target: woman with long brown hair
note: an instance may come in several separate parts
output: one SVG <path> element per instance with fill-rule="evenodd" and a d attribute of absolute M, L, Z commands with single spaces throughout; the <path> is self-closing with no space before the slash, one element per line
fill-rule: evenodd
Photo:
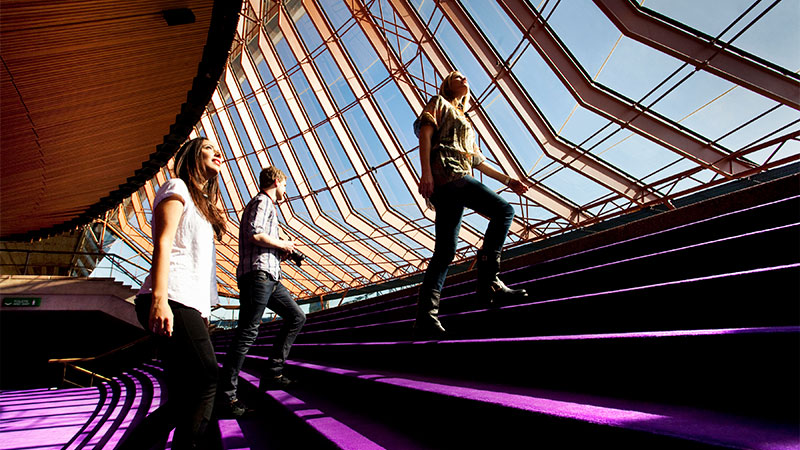
<path fill-rule="evenodd" d="M 469 85 L 465 76 L 455 70 L 443 79 L 438 94 L 427 104 L 414 124 L 414 130 L 419 139 L 419 144 L 422 174 L 418 191 L 435 209 L 435 248 L 420 289 L 417 316 L 414 329 L 416 337 L 441 337 L 446 333 L 438 317 L 440 295 L 450 264 L 454 257 L 464 208 L 468 207 L 489 219 L 489 224 L 484 236 L 482 248 L 478 252 L 478 295 L 485 303 L 527 296 L 525 290 L 508 289 L 498 277 L 501 250 L 514 215 L 514 208 L 499 195 L 471 176 L 473 168 L 509 187 L 515 193 L 521 195 L 529 189 L 522 181 L 501 173 L 489 166 L 476 144 L 473 130 L 464 110 L 469 101 Z"/>
<path fill-rule="evenodd" d="M 211 305 L 218 303 L 217 287 L 215 238 L 220 240 L 225 228 L 225 218 L 217 206 L 219 199 L 218 175 L 222 162 L 221 153 L 212 142 L 202 136 L 185 143 L 175 155 L 174 171 L 177 176 L 161 186 L 153 202 L 152 224 L 154 249 L 151 269 L 135 300 L 138 319 L 147 330 L 155 335 L 162 353 L 167 381 L 168 401 L 144 420 L 127 438 L 120 449 L 146 449 L 166 440 L 169 432 L 175 428 L 172 449 L 201 448 L 206 426 L 211 417 L 217 385 L 217 363 L 207 326 Z"/>

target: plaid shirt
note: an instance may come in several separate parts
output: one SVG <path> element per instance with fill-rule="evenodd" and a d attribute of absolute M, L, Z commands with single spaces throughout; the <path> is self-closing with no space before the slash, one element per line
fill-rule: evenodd
<path fill-rule="evenodd" d="M 240 224 L 239 239 L 239 263 L 237 267 L 237 279 L 252 271 L 259 270 L 266 272 L 276 280 L 280 279 L 280 251 L 275 248 L 269 248 L 258 246 L 249 239 L 256 234 L 266 233 L 270 238 L 278 238 L 278 225 L 277 210 L 273 201 L 265 193 L 261 192 L 251 200 L 243 211 Z"/>

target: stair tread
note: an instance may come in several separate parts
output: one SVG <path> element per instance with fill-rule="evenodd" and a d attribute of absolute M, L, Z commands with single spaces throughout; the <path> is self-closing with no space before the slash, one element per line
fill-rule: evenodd
<path fill-rule="evenodd" d="M 706 443 L 739 446 L 749 448 L 783 448 L 787 444 L 795 446 L 800 445 L 796 425 L 775 423 L 701 409 L 572 393 L 473 381 L 455 380 L 391 371 L 327 366 L 309 362 L 290 360 L 288 365 L 420 391 L 522 410 L 527 412 L 634 430 L 679 437 Z"/>
<path fill-rule="evenodd" d="M 404 340 L 392 341 L 348 342 L 298 343 L 293 346 L 300 347 L 323 346 L 394 346 L 400 344 L 407 344 L 411 345 L 429 343 L 450 344 L 489 343 L 548 341 L 571 341 L 609 339 L 625 339 L 662 338 L 696 336 L 730 335 L 776 333 L 800 333 L 800 326 L 776 326 L 774 327 L 757 327 L 710 329 L 669 330 L 665 331 L 647 331 L 616 333 L 596 333 L 588 334 L 525 336 L 496 338 L 419 340 L 413 341 Z M 267 346 L 258 343 L 258 346 Z"/>
<path fill-rule="evenodd" d="M 307 395 L 300 397 L 301 394 L 297 394 L 295 389 L 289 389 L 292 393 L 282 390 L 266 390 L 263 395 L 268 396 L 288 410 L 299 420 L 303 421 L 337 447 L 342 449 L 365 450 L 377 450 L 385 448 L 333 415 L 330 410 L 332 405 L 326 403 L 325 407 L 319 406 L 319 399 L 310 400 Z M 255 387 L 259 385 L 259 377 L 243 369 L 240 373 L 241 379 Z"/>

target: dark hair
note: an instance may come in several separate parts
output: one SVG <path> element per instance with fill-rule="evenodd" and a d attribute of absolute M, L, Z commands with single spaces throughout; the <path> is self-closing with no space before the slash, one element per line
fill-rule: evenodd
<path fill-rule="evenodd" d="M 226 220 L 221 209 L 216 206 L 217 202 L 221 201 L 218 177 L 214 176 L 206 180 L 203 186 L 204 170 L 200 165 L 202 159 L 203 144 L 208 140 L 204 135 L 190 140 L 183 144 L 176 154 L 174 164 L 174 173 L 185 182 L 194 203 L 197 208 L 213 227 L 217 240 L 221 240 L 226 224 Z"/>
<path fill-rule="evenodd" d="M 274 166 L 264 168 L 260 173 L 259 178 L 259 189 L 263 189 L 268 188 L 277 181 L 281 181 L 287 178 L 284 172 L 280 169 Z"/>

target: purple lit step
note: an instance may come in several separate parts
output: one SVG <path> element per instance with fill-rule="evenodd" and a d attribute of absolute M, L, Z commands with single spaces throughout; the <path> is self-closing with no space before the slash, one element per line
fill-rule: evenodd
<path fill-rule="evenodd" d="M 266 395 L 270 396 L 338 447 L 345 450 L 376 450 L 384 448 L 332 417 L 317 409 L 311 407 L 301 400 L 283 391 L 267 391 Z"/>
<path fill-rule="evenodd" d="M 608 295 L 620 294 L 664 287 L 722 279 L 795 269 L 800 267 L 800 263 L 795 263 L 770 267 L 705 276 L 630 287 L 593 293 L 538 300 L 533 302 L 504 306 L 497 309 L 504 310 L 518 308 L 529 307 L 540 304 L 587 299 Z M 366 329 L 390 325 L 406 324 L 410 325 L 414 322 L 413 318 L 376 323 L 369 323 L 351 326 L 309 331 L 304 331 L 300 334 L 307 336 L 337 331 L 344 331 L 358 329 Z M 447 314 L 439 314 L 440 319 L 454 316 L 465 316 L 483 313 L 491 310 L 485 308 Z M 447 298 L 449 300 L 469 294 L 462 294 Z M 256 344 L 253 346 L 272 346 L 266 344 Z M 263 336 L 262 339 L 268 339 L 272 336 Z M 304 345 L 299 343 L 297 345 Z"/>
<path fill-rule="evenodd" d="M 308 404 L 300 399 L 280 390 L 269 390 L 264 393 L 275 400 L 299 419 L 305 422 L 333 444 L 344 450 L 376 450 L 384 448 L 343 423 Z M 245 381 L 255 387 L 259 386 L 259 378 L 243 369 L 240 373 L 240 379 Z M 248 356 L 248 358 L 266 360 L 266 357 Z"/>
<path fill-rule="evenodd" d="M 224 450 L 250 450 L 250 447 L 237 421 L 235 420 L 227 419 L 218 421 L 220 433 L 221 434 L 222 446 Z"/>
<path fill-rule="evenodd" d="M 22 391 L 7 391 L 0 394 L 0 449 L 7 450 L 25 448 L 47 449 L 45 448 L 61 449 L 79 432 L 96 408 L 100 398 L 97 387 L 51 391 L 44 390 Z"/>
<path fill-rule="evenodd" d="M 666 338 L 672 337 L 702 336 L 771 333 L 800 333 L 800 326 L 786 326 L 782 327 L 761 327 L 691 330 L 654 331 L 572 335 L 558 335 L 500 338 L 468 339 L 428 341 L 394 341 L 372 342 L 352 342 L 293 344 L 297 347 L 336 346 L 392 346 L 401 345 L 429 345 L 433 342 L 440 344 L 462 344 L 518 342 L 553 341 L 615 339 Z"/>
<path fill-rule="evenodd" d="M 145 407 L 152 411 L 161 403 L 160 382 L 151 372 L 133 369 L 138 376 L 125 374 L 111 381 L 120 387 L 115 391 L 107 382 L 98 387 L 74 389 L 52 390 L 8 391 L 0 393 L 0 450 L 26 448 L 47 449 L 114 448 L 129 427 L 138 410 Z M 142 402 L 146 390 L 152 391 L 151 402 Z M 132 380 L 127 384 L 121 381 L 122 377 Z M 130 399 L 130 404 L 126 403 L 126 399 Z M 106 395 L 101 397 L 101 390 Z"/>
<path fill-rule="evenodd" d="M 796 427 L 766 423 L 741 417 L 691 408 L 657 405 L 639 402 L 582 395 L 477 383 L 453 382 L 446 380 L 434 380 L 403 374 L 347 369 L 289 360 L 288 364 L 305 369 L 361 379 L 366 382 L 379 383 L 430 394 L 482 403 L 531 413 L 533 418 L 537 415 L 542 415 L 687 439 L 705 443 L 752 449 L 775 450 L 800 449 L 800 438 Z"/>

